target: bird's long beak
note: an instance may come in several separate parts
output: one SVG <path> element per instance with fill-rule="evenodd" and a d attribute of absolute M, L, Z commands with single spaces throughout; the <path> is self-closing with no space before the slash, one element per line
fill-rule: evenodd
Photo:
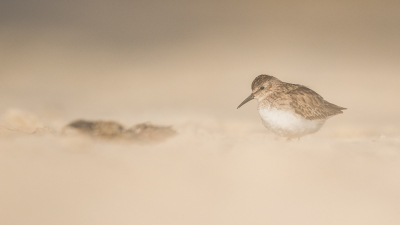
<path fill-rule="evenodd" d="M 237 108 L 238 109 L 243 105 L 253 99 L 254 99 L 254 97 L 253 93 L 243 101 Z"/>

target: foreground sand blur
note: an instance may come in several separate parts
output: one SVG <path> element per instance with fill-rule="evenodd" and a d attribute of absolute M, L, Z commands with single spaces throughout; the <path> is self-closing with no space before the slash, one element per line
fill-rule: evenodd
<path fill-rule="evenodd" d="M 397 224 L 400 220 L 398 210 L 400 206 L 400 139 L 398 135 L 388 137 L 356 133 L 339 135 L 341 129 L 325 128 L 328 132 L 288 143 L 259 128 L 257 123 L 241 123 L 237 121 L 220 121 L 209 118 L 197 118 L 201 123 L 189 120 L 175 126 L 179 134 L 163 143 L 144 145 L 122 142 L 96 140 L 84 135 L 62 135 L 57 127 L 50 127 L 33 114 L 11 109 L 2 119 L 2 128 L 0 138 L 0 177 L 2 181 L 0 188 L 0 218 L 2 224 Z"/>

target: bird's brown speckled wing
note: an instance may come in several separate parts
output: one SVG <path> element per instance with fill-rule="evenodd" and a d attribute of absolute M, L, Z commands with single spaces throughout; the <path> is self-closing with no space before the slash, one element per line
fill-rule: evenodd
<path fill-rule="evenodd" d="M 326 119 L 331 116 L 343 113 L 342 110 L 347 108 L 340 107 L 326 101 L 318 94 L 314 91 L 304 86 L 298 85 L 298 87 L 286 93 L 291 99 L 290 105 L 295 112 L 296 113 L 309 120 Z"/>

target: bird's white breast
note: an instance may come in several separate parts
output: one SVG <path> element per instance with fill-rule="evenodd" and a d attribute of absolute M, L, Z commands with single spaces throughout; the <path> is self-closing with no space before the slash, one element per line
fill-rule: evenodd
<path fill-rule="evenodd" d="M 277 134 L 277 135 L 285 137 L 294 138 L 300 137 L 305 135 L 317 132 L 323 125 L 325 121 L 324 119 L 316 120 L 308 120 L 295 113 L 291 111 L 280 110 L 275 108 L 265 107 L 259 107 L 258 110 L 260 115 L 262 119 L 263 124 L 270 130 Z"/>

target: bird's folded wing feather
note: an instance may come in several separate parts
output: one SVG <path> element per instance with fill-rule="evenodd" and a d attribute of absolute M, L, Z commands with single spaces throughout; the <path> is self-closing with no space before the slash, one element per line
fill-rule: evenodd
<path fill-rule="evenodd" d="M 304 86 L 299 85 L 298 88 L 293 89 L 286 93 L 291 97 L 290 105 L 293 110 L 298 114 L 308 120 L 326 119 L 331 116 L 342 113 L 344 112 L 340 111 L 345 109 L 345 108 L 337 106 L 324 100 L 321 96 L 314 91 Z"/>

